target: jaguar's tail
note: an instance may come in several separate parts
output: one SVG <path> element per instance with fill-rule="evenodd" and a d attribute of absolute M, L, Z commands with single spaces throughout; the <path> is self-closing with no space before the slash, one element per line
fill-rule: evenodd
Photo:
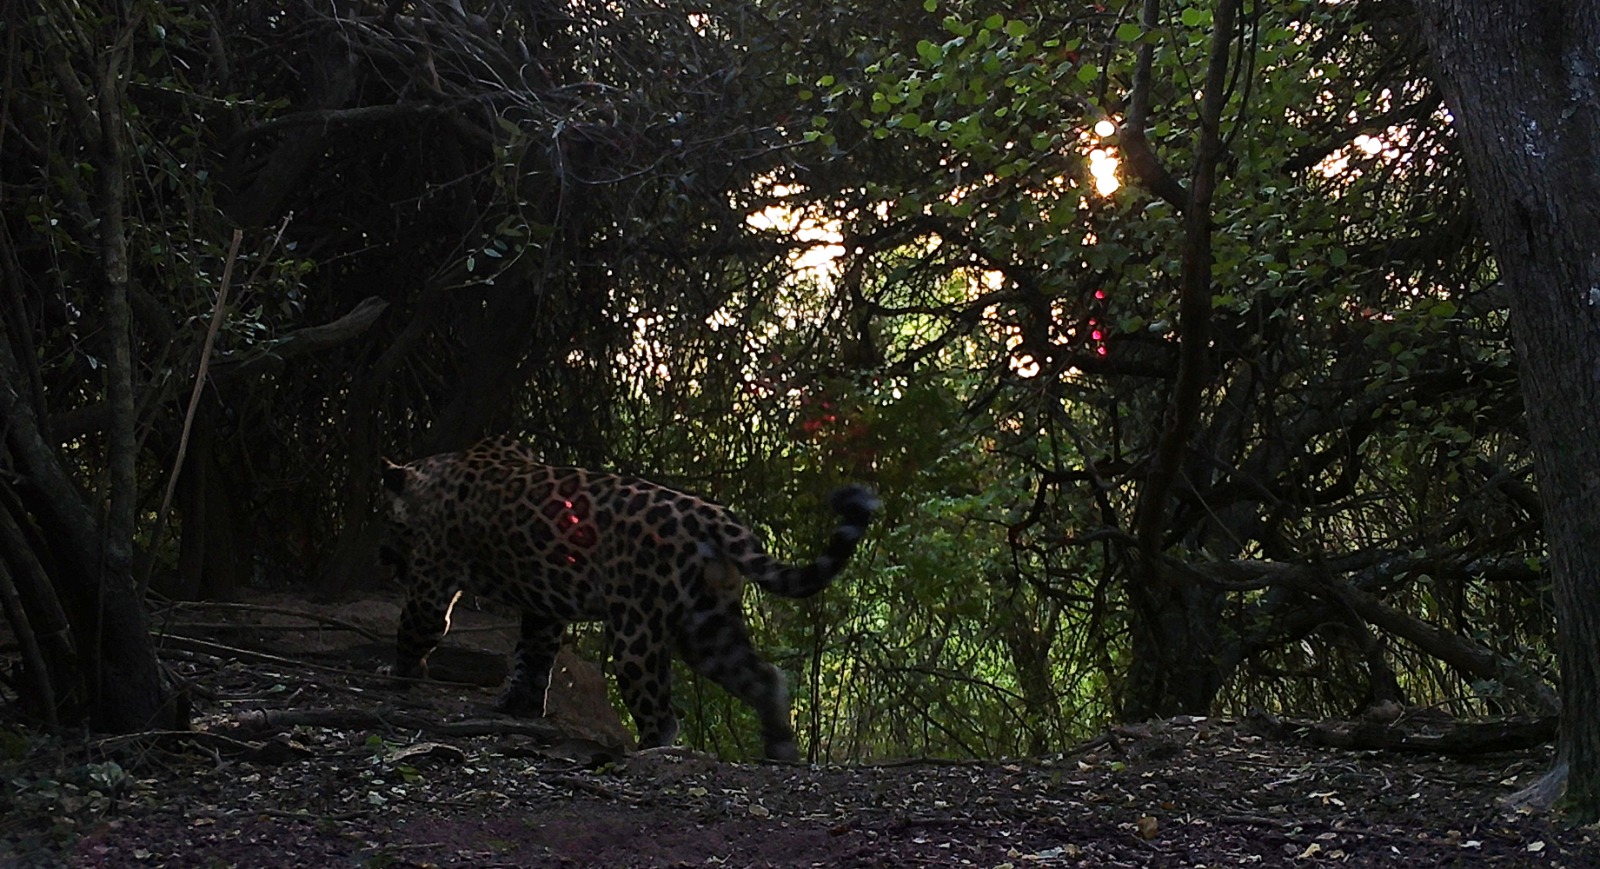
<path fill-rule="evenodd" d="M 833 532 L 825 549 L 814 561 L 805 565 L 784 565 L 763 554 L 755 554 L 738 562 L 740 571 L 766 591 L 789 598 L 805 598 L 816 594 L 825 588 L 840 571 L 856 549 L 880 503 L 876 496 L 864 486 L 852 485 L 834 491 L 830 499 L 830 506 L 840 517 L 840 522 Z"/>

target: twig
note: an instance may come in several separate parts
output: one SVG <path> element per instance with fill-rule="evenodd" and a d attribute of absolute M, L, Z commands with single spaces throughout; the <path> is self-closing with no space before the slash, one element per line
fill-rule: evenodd
<path fill-rule="evenodd" d="M 545 780 L 548 784 L 562 786 L 605 799 L 617 799 L 634 795 L 620 793 L 597 782 L 574 776 L 559 775 L 546 777 Z"/>
<path fill-rule="evenodd" d="M 266 613 L 289 616 L 353 632 L 375 642 L 387 642 L 391 637 L 352 622 L 316 613 L 287 607 L 230 602 L 197 601 L 193 602 L 179 601 L 173 604 L 173 608 L 194 609 L 219 609 L 243 612 Z M 248 627 L 254 629 L 270 627 L 261 625 L 236 625 L 233 627 Z"/>
<path fill-rule="evenodd" d="M 87 743 L 86 748 L 93 750 L 113 750 L 127 744 L 152 745 L 167 742 L 193 741 L 197 744 L 217 746 L 236 752 L 254 752 L 260 749 L 259 745 L 217 732 L 201 730 L 160 730 L 110 736 Z"/>
<path fill-rule="evenodd" d="M 150 548 L 154 549 L 164 535 L 167 519 L 177 483 L 186 454 L 193 423 L 206 380 L 212 351 L 226 311 L 226 304 L 238 251 L 242 241 L 242 230 L 234 229 L 211 319 L 203 344 L 193 387 L 181 430 L 176 454 L 151 536 Z M 143 598 L 153 573 L 155 560 L 151 559 L 147 562 L 144 574 L 140 579 L 137 596 Z"/>
<path fill-rule="evenodd" d="M 301 726 L 343 729 L 388 729 L 416 731 L 443 736 L 468 737 L 499 735 L 520 735 L 553 742 L 558 741 L 564 734 L 560 726 L 543 719 L 469 719 L 451 722 L 381 707 L 376 709 L 361 708 L 261 709 L 241 711 L 233 716 L 232 725 L 241 732 L 256 734 L 286 730 Z"/>
<path fill-rule="evenodd" d="M 396 677 L 379 675 L 375 673 L 347 667 L 341 667 L 291 659 L 263 652 L 234 647 L 219 643 L 171 634 L 157 634 L 158 652 L 173 649 L 194 652 L 194 651 L 256 663 L 270 664 L 292 670 L 307 669 L 329 672 L 349 677 L 364 677 L 394 682 Z M 459 683 L 431 678 L 432 682 L 463 687 L 480 687 L 469 683 Z"/>
<path fill-rule="evenodd" d="M 363 632 L 369 639 L 377 639 L 377 636 L 349 625 L 321 624 L 266 624 L 242 622 L 214 621 L 206 622 L 173 621 L 166 623 L 161 632 L 165 634 L 185 636 L 198 632 L 216 633 L 229 632 L 245 633 L 262 632 L 305 632 L 325 629 L 332 630 L 351 630 Z"/>
<path fill-rule="evenodd" d="M 917 757 L 885 761 L 868 764 L 859 764 L 856 768 L 864 770 L 879 770 L 909 768 L 985 768 L 997 765 L 998 761 L 976 758 L 970 759 L 926 757 Z"/>
<path fill-rule="evenodd" d="M 293 820 L 321 823 L 325 822 L 340 823 L 360 819 L 371 815 L 375 810 L 367 809 L 331 814 L 314 814 L 304 810 L 294 811 L 270 808 L 263 808 L 255 811 L 257 815 Z"/>

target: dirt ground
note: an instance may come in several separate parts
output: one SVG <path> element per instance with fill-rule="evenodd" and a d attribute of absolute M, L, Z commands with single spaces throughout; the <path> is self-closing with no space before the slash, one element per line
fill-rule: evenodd
<path fill-rule="evenodd" d="M 1544 749 L 1455 759 L 1419 754 L 1338 751 L 1260 734 L 1239 721 L 1183 719 L 1125 728 L 1055 756 L 1008 762 L 910 762 L 846 768 L 728 763 L 683 748 L 625 754 L 597 674 L 574 664 L 549 724 L 485 717 L 493 687 L 432 683 L 401 692 L 370 675 L 392 625 L 392 604 L 366 602 L 302 618 L 303 606 L 183 609 L 169 615 L 165 657 L 196 683 L 196 732 L 46 743 L 0 730 L 0 867 L 863 867 L 968 866 L 991 867 L 1457 866 L 1600 867 L 1600 831 L 1505 811 L 1498 801 L 1546 768 Z M 461 633 L 466 645 L 498 645 L 491 618 L 475 627 L 470 616 Z M 468 653 L 459 673 L 491 670 L 476 681 L 498 681 L 494 660 Z"/>

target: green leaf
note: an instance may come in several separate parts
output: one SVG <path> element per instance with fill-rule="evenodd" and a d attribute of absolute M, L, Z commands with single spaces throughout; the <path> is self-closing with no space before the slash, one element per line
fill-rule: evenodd
<path fill-rule="evenodd" d="M 1125 22 L 1116 28 L 1116 37 L 1119 41 L 1128 42 L 1132 42 L 1136 41 L 1143 35 L 1144 31 L 1143 27 L 1137 23 L 1129 22 Z"/>

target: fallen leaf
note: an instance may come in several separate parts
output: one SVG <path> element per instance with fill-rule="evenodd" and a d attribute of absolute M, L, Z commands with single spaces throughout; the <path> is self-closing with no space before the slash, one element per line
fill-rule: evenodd
<path fill-rule="evenodd" d="M 1136 822 L 1137 831 L 1140 838 L 1147 840 L 1153 839 L 1158 835 L 1159 829 L 1159 823 L 1154 817 L 1146 815 L 1138 818 Z"/>
<path fill-rule="evenodd" d="M 438 759 L 453 763 L 464 763 L 467 759 L 467 753 L 457 746 L 438 742 L 419 742 L 395 750 L 387 755 L 385 759 L 392 767 L 407 761 L 427 758 Z"/>

